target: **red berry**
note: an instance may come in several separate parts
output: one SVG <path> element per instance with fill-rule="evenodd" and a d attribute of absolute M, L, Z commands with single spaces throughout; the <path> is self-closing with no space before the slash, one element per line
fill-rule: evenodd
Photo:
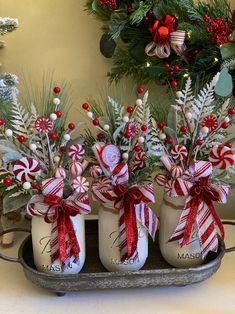
<path fill-rule="evenodd" d="M 127 130 L 124 135 L 128 140 L 132 135 L 132 133 L 131 132 Z"/>
<path fill-rule="evenodd" d="M 173 138 L 171 137 L 167 137 L 166 140 L 167 145 L 168 144 L 172 144 L 173 142 Z"/>
<path fill-rule="evenodd" d="M 187 127 L 184 125 L 183 125 L 180 127 L 180 131 L 183 133 L 187 132 Z"/>
<path fill-rule="evenodd" d="M 4 120 L 2 119 L 0 119 L 0 126 L 4 125 Z"/>
<path fill-rule="evenodd" d="M 89 108 L 89 104 L 87 103 L 83 103 L 82 107 L 84 110 L 88 110 Z"/>
<path fill-rule="evenodd" d="M 181 69 L 179 65 L 175 65 L 174 67 L 173 65 L 173 71 L 180 71 L 180 69 Z"/>
<path fill-rule="evenodd" d="M 126 11 L 127 9 L 127 14 L 131 14 L 133 11 L 133 9 L 131 5 L 128 5 Z"/>
<path fill-rule="evenodd" d="M 148 128 L 147 125 L 146 126 L 145 124 L 141 126 L 141 130 L 144 132 L 146 132 Z"/>
<path fill-rule="evenodd" d="M 169 76 L 173 76 L 174 74 L 174 72 L 173 71 L 169 71 L 168 74 Z"/>
<path fill-rule="evenodd" d="M 69 122 L 68 127 L 70 130 L 74 130 L 75 128 L 75 124 L 74 123 L 70 123 Z"/>
<path fill-rule="evenodd" d="M 199 139 L 196 141 L 196 145 L 201 146 L 203 144 L 203 140 Z"/>
<path fill-rule="evenodd" d="M 232 142 L 226 142 L 225 145 L 226 147 L 231 148 L 232 148 L 233 145 Z"/>
<path fill-rule="evenodd" d="M 163 129 L 165 125 L 163 122 L 159 122 L 158 121 L 157 126 L 159 129 Z"/>
<path fill-rule="evenodd" d="M 228 114 L 233 115 L 235 114 L 235 108 L 229 108 L 228 110 Z"/>
<path fill-rule="evenodd" d="M 127 108 L 127 112 L 130 113 L 131 113 L 135 110 L 134 109 L 132 106 L 128 106 Z"/>
<path fill-rule="evenodd" d="M 98 140 L 102 140 L 104 137 L 105 136 L 101 133 L 99 133 L 98 135 L 97 133 L 97 138 Z"/>
<path fill-rule="evenodd" d="M 225 122 L 224 121 L 221 125 L 221 126 L 223 129 L 227 129 L 229 127 L 229 123 Z"/>
<path fill-rule="evenodd" d="M 166 63 L 164 66 L 165 68 L 169 68 L 170 66 L 170 64 Z"/>
<path fill-rule="evenodd" d="M 172 88 L 176 88 L 177 86 L 177 82 L 175 80 L 170 82 L 170 87 Z"/>
<path fill-rule="evenodd" d="M 93 119 L 92 123 L 94 124 L 92 125 L 98 126 L 100 124 L 99 119 L 95 118 L 96 119 Z"/>
<path fill-rule="evenodd" d="M 12 179 L 9 177 L 5 177 L 3 180 L 3 184 L 6 186 L 8 186 L 12 185 Z"/>
<path fill-rule="evenodd" d="M 55 133 L 51 133 L 50 135 L 50 139 L 54 140 L 59 136 Z"/>
<path fill-rule="evenodd" d="M 142 150 L 141 146 L 137 145 L 134 147 L 135 152 L 140 152 Z"/>
<path fill-rule="evenodd" d="M 144 92 L 144 88 L 141 86 L 139 86 L 138 89 L 137 89 L 139 94 L 145 93 Z"/>
<path fill-rule="evenodd" d="M 18 141 L 21 143 L 25 142 L 26 140 L 25 136 L 23 135 L 19 135 L 18 137 Z"/>
<path fill-rule="evenodd" d="M 60 148 L 60 152 L 63 153 L 65 153 L 67 149 L 66 146 L 61 146 Z"/>
<path fill-rule="evenodd" d="M 60 111 L 59 111 L 55 112 L 55 113 L 57 117 L 57 118 L 61 118 L 62 116 L 62 112 Z"/>
<path fill-rule="evenodd" d="M 35 191 L 36 190 L 41 191 L 41 187 L 40 184 L 33 184 L 32 187 Z"/>
<path fill-rule="evenodd" d="M 59 94 L 61 90 L 60 87 L 56 86 L 56 88 L 55 86 L 53 90 L 55 94 Z"/>
<path fill-rule="evenodd" d="M 152 17 L 154 15 L 153 10 L 149 10 L 147 14 L 148 17 Z"/>
<path fill-rule="evenodd" d="M 149 18 L 148 16 L 144 16 L 144 21 L 147 22 Z"/>

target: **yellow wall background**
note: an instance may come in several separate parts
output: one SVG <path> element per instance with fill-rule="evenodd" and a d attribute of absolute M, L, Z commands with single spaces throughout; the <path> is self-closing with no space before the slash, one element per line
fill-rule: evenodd
<path fill-rule="evenodd" d="M 110 68 L 112 61 L 104 58 L 99 52 L 99 41 L 101 34 L 100 28 L 101 24 L 91 16 L 88 16 L 84 9 L 85 0 L 0 0 L 0 15 L 4 17 L 18 17 L 20 25 L 18 30 L 8 35 L 3 38 L 7 44 L 5 48 L 0 50 L 0 61 L 3 65 L 1 71 L 14 73 L 18 75 L 20 81 L 23 73 L 33 82 L 40 83 L 42 78 L 43 73 L 53 71 L 56 79 L 65 79 L 72 83 L 74 106 L 70 114 L 70 117 L 82 119 L 78 112 L 82 102 L 88 97 L 98 95 L 100 89 L 104 87 L 108 83 L 106 75 Z M 233 204 L 235 197 L 231 195 L 228 204 L 220 208 L 220 212 L 223 217 L 230 218 L 235 218 L 235 209 Z M 164 92 L 160 89 L 155 87 L 154 96 Z M 126 82 L 132 91 L 132 83 L 127 80 Z M 231 0 L 232 7 L 235 8 L 235 0 Z"/>

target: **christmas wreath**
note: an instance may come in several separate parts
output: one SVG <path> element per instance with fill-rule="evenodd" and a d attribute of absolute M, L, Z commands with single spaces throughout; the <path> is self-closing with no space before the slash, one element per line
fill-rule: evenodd
<path fill-rule="evenodd" d="M 125 76 L 132 76 L 136 81 L 147 82 L 153 81 L 176 89 L 180 81 L 185 81 L 189 76 L 193 79 L 208 80 L 222 69 L 222 80 L 227 84 L 219 84 L 217 92 L 222 96 L 226 96 L 231 92 L 234 80 L 235 58 L 235 17 L 227 0 L 198 1 L 188 0 L 148 0 L 144 1 L 132 0 L 88 0 L 86 4 L 87 10 L 103 22 L 102 28 L 104 33 L 100 41 L 100 51 L 107 58 L 113 58 L 113 66 L 111 71 L 108 75 L 111 81 L 118 81 Z"/>

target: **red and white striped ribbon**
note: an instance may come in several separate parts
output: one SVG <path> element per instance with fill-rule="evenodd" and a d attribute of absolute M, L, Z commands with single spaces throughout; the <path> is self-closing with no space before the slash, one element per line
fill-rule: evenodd
<path fill-rule="evenodd" d="M 31 199 L 27 205 L 27 211 L 29 215 L 34 216 L 40 216 L 45 218 L 48 213 L 50 209 L 50 205 L 44 203 L 44 197 L 49 195 L 53 195 L 62 198 L 63 196 L 64 182 L 62 178 L 52 178 L 42 181 L 42 195 L 34 195 Z M 86 193 L 80 193 L 74 192 L 73 194 L 63 201 L 68 208 L 72 208 L 76 210 L 78 214 L 89 214 L 91 210 L 89 203 L 88 196 Z M 58 225 L 56 220 L 52 224 L 50 246 L 51 244 L 51 261 L 52 263 L 59 258 L 58 229 Z M 73 262 L 78 260 L 79 256 L 74 256 L 72 248 L 70 244 L 68 233 L 65 234 L 66 246 L 66 251 L 68 258 L 64 264 L 66 265 Z M 52 218 L 54 214 L 53 209 L 52 209 L 49 214 Z M 71 221 L 72 225 L 74 224 L 69 216 L 69 218 Z"/>

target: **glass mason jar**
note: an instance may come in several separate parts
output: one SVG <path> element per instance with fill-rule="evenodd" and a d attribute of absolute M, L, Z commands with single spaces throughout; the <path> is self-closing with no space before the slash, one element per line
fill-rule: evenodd
<path fill-rule="evenodd" d="M 99 210 L 99 218 L 98 222 L 99 226 L 99 256 L 102 263 L 105 268 L 109 271 L 115 272 L 126 271 L 135 271 L 141 269 L 145 263 L 148 256 L 148 233 L 146 229 L 137 221 L 138 233 L 138 242 L 137 244 L 138 256 L 137 260 L 131 259 L 125 261 L 121 261 L 119 246 L 119 212 L 111 209 L 107 209 L 101 206 Z"/>
<path fill-rule="evenodd" d="M 172 198 L 166 195 L 164 195 L 163 203 L 160 210 L 160 219 L 159 240 L 159 244 L 162 255 L 167 262 L 171 265 L 175 267 L 182 268 L 187 268 L 197 266 L 203 262 L 197 230 L 193 227 L 189 243 L 181 248 L 178 241 L 169 242 L 170 238 L 174 232 L 180 219 L 185 203 L 185 197 L 174 197 Z"/>
<path fill-rule="evenodd" d="M 32 241 L 33 249 L 34 263 L 36 267 L 39 271 L 46 272 L 50 272 L 57 274 L 75 274 L 80 272 L 84 264 L 85 260 L 85 224 L 83 215 L 78 215 L 71 218 L 78 241 L 80 247 L 79 260 L 68 265 L 67 269 L 63 269 L 60 260 L 58 259 L 51 263 L 51 251 L 50 242 L 51 236 L 52 224 L 46 223 L 43 217 L 33 216 L 32 219 Z"/>

